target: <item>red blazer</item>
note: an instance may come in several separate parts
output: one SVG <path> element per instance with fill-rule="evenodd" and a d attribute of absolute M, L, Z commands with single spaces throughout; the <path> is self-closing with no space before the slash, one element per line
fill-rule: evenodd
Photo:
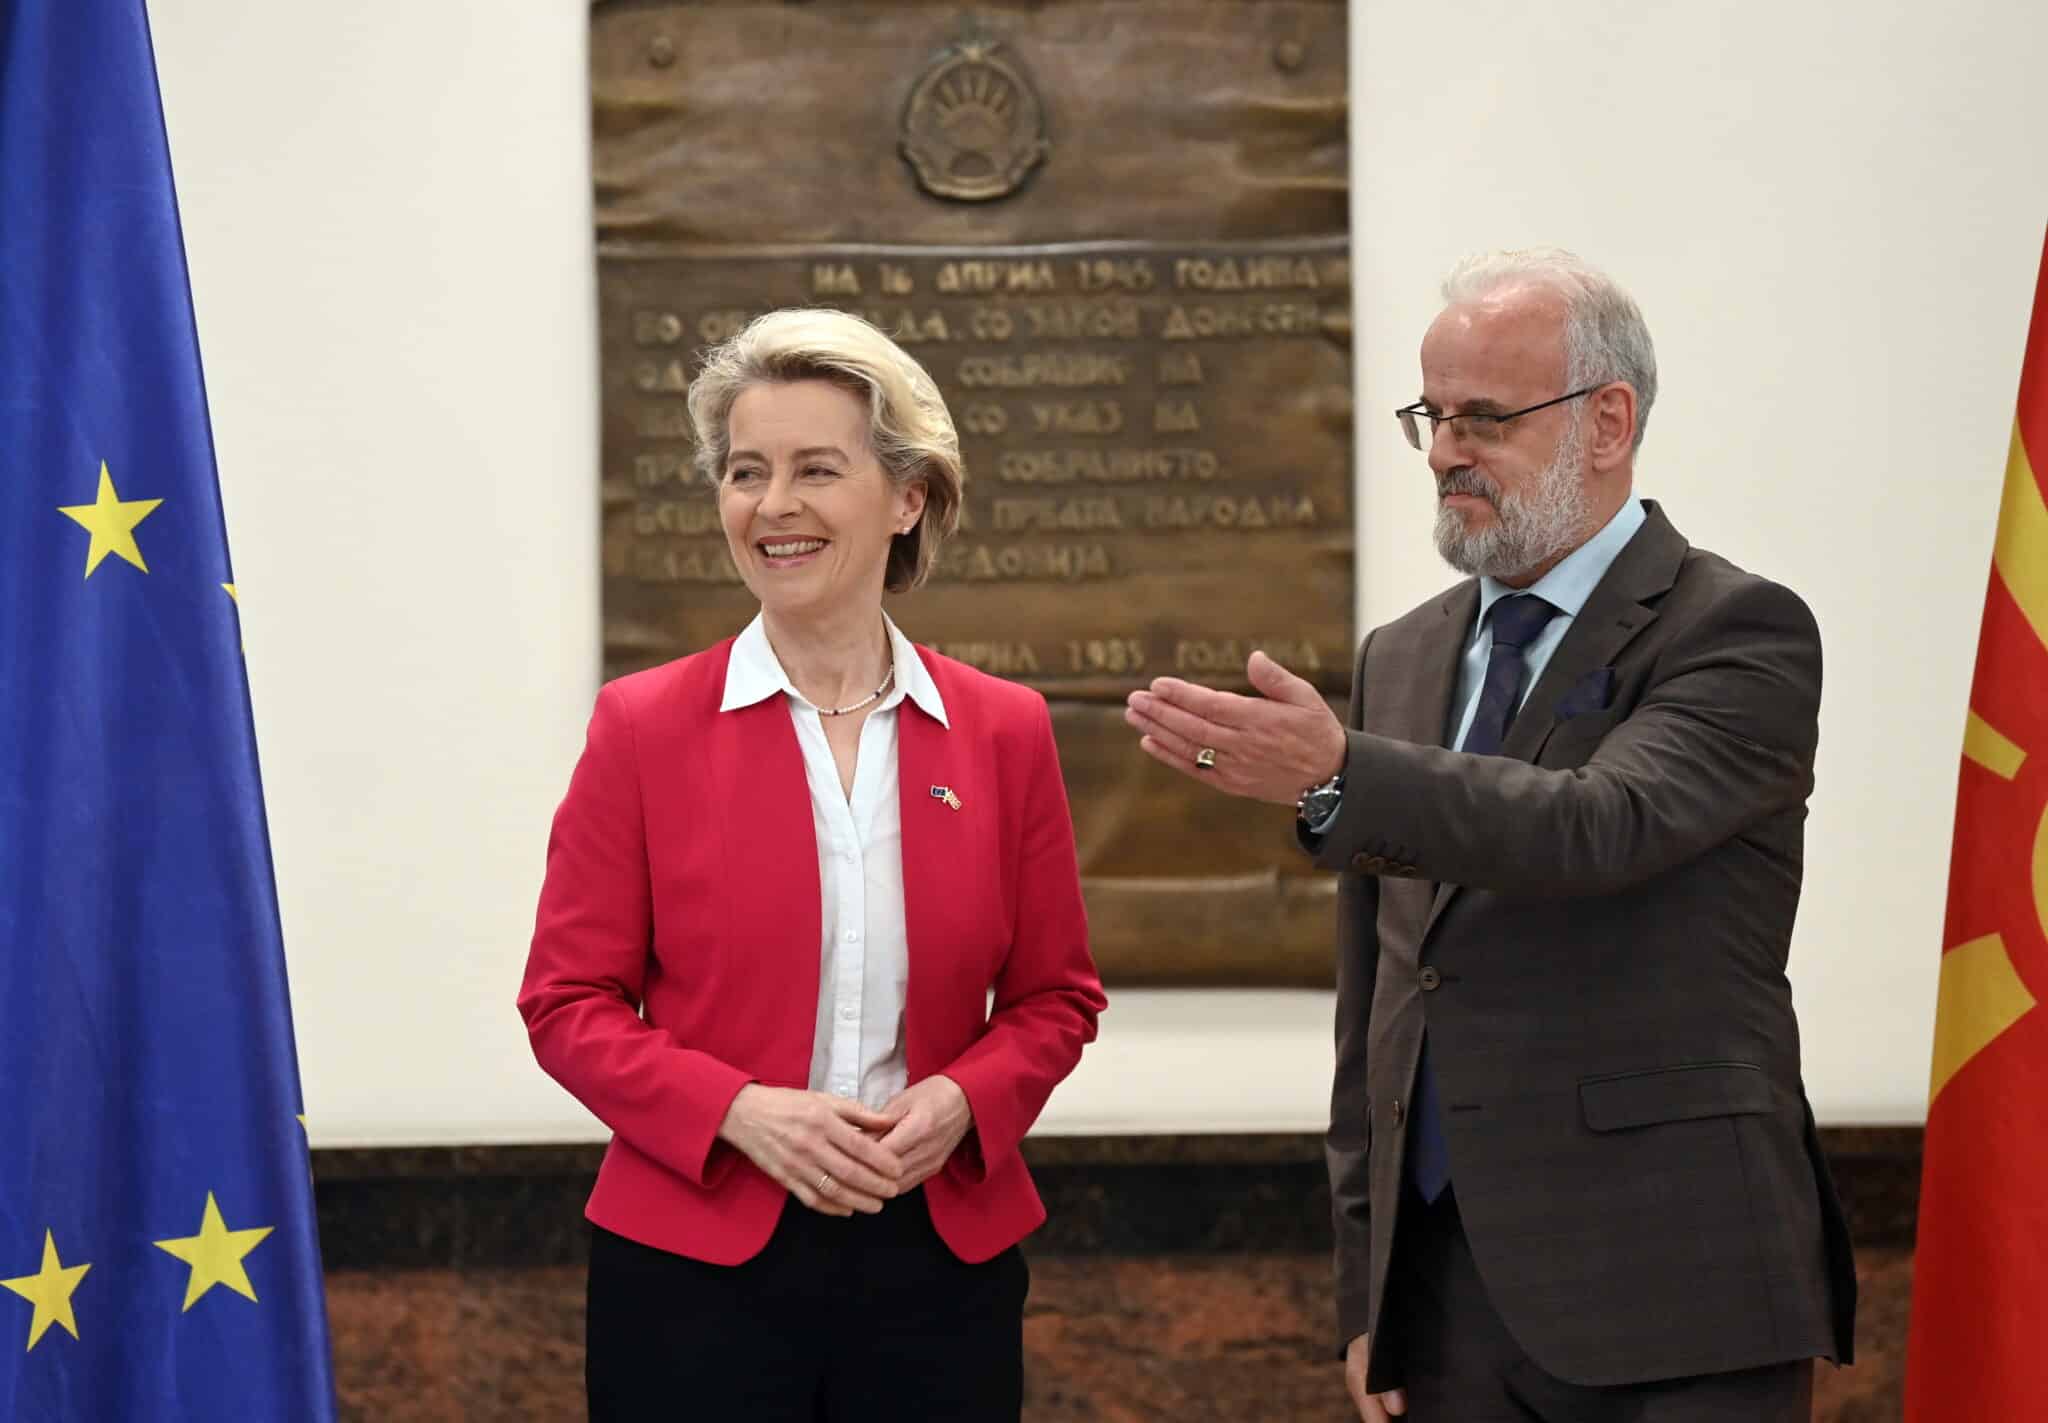
<path fill-rule="evenodd" d="M 819 997 L 821 902 L 812 814 L 801 751 L 784 697 L 720 713 L 731 639 L 704 652 L 612 682 L 600 690 L 582 757 L 554 821 L 530 957 L 518 1002 L 539 1064 L 615 1132 L 586 1213 L 595 1224 L 645 1244 L 712 1263 L 739 1264 L 770 1239 L 788 1193 L 715 1134 L 732 1099 L 747 1082 L 802 1089 L 808 1085 Z M 1047 707 L 1040 695 L 920 648 L 952 723 L 944 727 L 907 699 L 898 706 L 900 791 L 909 970 L 904 1036 L 910 1082 L 941 1072 L 961 1085 L 972 1109 L 974 1129 L 924 1191 L 936 1230 L 961 1259 L 978 1263 L 1013 1245 L 1045 1219 L 1018 1146 L 1055 1086 L 1073 1069 L 1106 1001 L 1088 947 L 1073 834 Z M 952 788 L 960 810 L 929 794 L 932 785 Z"/>

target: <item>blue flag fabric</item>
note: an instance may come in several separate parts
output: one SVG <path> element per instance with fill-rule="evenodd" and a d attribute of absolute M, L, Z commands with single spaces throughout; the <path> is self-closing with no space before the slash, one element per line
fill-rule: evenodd
<path fill-rule="evenodd" d="M 0 0 L 0 1417 L 18 1423 L 320 1422 L 333 1418 L 332 1367 L 281 939 L 233 587 L 164 126 L 143 0 Z"/>

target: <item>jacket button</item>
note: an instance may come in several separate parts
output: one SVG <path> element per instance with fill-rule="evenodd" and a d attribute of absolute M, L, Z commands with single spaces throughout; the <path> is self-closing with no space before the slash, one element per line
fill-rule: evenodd
<path fill-rule="evenodd" d="M 1440 987 L 1442 980 L 1440 973 L 1433 967 L 1425 967 L 1420 970 L 1419 979 L 1420 987 L 1425 991 L 1433 991 Z"/>
<path fill-rule="evenodd" d="M 1401 1124 L 1405 1112 L 1400 1099 L 1394 1099 L 1391 1104 L 1390 1115 L 1392 1123 L 1397 1126 Z"/>

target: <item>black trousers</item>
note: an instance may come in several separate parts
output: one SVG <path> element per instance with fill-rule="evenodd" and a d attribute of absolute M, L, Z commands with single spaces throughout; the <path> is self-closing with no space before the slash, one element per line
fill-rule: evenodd
<path fill-rule="evenodd" d="M 878 1216 L 824 1217 L 791 1200 L 763 1253 L 737 1267 L 711 1265 L 648 1247 L 594 1226 L 589 1276 L 586 1378 L 592 1423 L 683 1423 L 687 1420 L 743 1420 L 747 1423 L 902 1423 L 906 1420 L 1017 1423 L 1022 1403 L 1022 1315 L 1030 1272 L 1016 1247 L 978 1266 L 961 1262 L 936 1234 L 921 1189 L 887 1204 Z"/>
<path fill-rule="evenodd" d="M 1411 1188 L 1402 1200 L 1382 1319 L 1395 1371 L 1405 1378 L 1409 1410 L 1404 1423 L 1810 1423 L 1814 1364 L 1809 1360 L 1637 1385 L 1591 1387 L 1569 1383 L 1544 1371 L 1516 1343 L 1490 1301 L 1470 1251 L 1451 1189 L 1428 1205 Z"/>

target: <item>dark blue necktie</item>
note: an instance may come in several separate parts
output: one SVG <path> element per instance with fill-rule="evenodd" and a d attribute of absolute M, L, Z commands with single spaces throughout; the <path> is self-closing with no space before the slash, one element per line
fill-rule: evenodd
<path fill-rule="evenodd" d="M 1524 651 L 1559 611 L 1540 597 L 1524 594 L 1503 598 L 1490 609 L 1491 648 L 1473 719 L 1459 749 L 1470 754 L 1499 755 L 1521 701 L 1527 669 Z M 1408 1156 L 1411 1179 L 1425 1201 L 1435 1202 L 1449 1183 L 1450 1167 L 1442 1120 L 1442 1109 L 1425 1034 L 1411 1099 L 1411 1134 Z"/>

